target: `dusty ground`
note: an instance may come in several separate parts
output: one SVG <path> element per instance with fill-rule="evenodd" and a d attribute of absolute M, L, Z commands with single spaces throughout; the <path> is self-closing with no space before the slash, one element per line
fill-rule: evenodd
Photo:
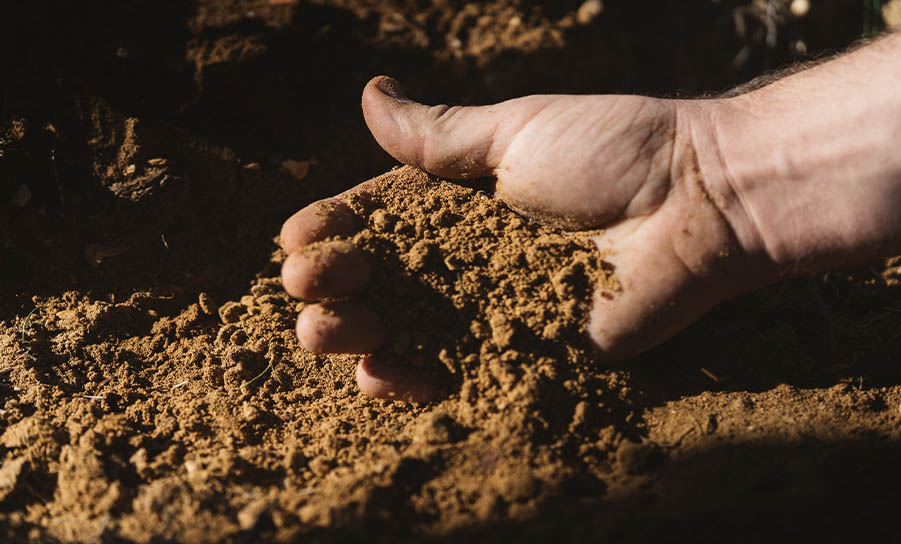
<path fill-rule="evenodd" d="M 365 132 L 358 106 L 361 87 L 373 74 L 394 74 L 425 102 L 483 103 L 533 92 L 632 92 L 689 95 L 721 91 L 785 63 L 844 47 L 859 36 L 866 20 L 859 1 L 816 1 L 807 15 L 791 16 L 784 2 L 605 2 L 596 17 L 581 2 L 338 0 L 271 6 L 264 2 L 208 0 L 191 3 L 14 4 L 0 23 L 0 267 L 0 534 L 4 540 L 90 541 L 405 540 L 614 540 L 839 541 L 897 537 L 901 410 L 900 259 L 789 282 L 724 305 L 675 340 L 624 366 L 600 368 L 573 341 L 581 308 L 564 304 L 591 280 L 611 281 L 578 237 L 539 229 L 486 199 L 478 186 L 457 187 L 427 179 L 419 201 L 385 201 L 359 211 L 369 227 L 357 241 L 394 266 L 369 295 L 410 323 L 428 323 L 392 344 L 394 354 L 449 376 L 445 401 L 417 406 L 370 400 L 357 392 L 352 375 L 356 357 L 315 357 L 299 348 L 291 330 L 300 305 L 282 293 L 277 275 L 283 256 L 273 241 L 282 220 L 302 205 L 384 172 L 394 165 Z M 470 232 L 510 250 L 500 258 L 528 263 L 530 247 L 566 249 L 549 253 L 556 267 L 493 287 L 492 247 L 466 243 Z"/>

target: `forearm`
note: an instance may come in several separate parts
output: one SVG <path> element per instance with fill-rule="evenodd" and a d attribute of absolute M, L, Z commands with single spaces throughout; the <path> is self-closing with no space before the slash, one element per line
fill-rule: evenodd
<path fill-rule="evenodd" d="M 782 79 L 750 93 L 720 101 L 712 111 L 719 170 L 737 195 L 726 214 L 743 215 L 751 227 L 738 234 L 749 251 L 772 261 L 779 274 L 816 270 L 901 252 L 901 34 L 894 34 L 843 56 Z"/>

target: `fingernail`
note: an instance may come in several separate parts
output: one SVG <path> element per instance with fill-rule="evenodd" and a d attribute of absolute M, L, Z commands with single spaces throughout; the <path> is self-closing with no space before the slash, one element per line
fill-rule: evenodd
<path fill-rule="evenodd" d="M 382 92 L 398 100 L 406 102 L 412 102 L 402 90 L 401 87 L 400 82 L 390 77 L 386 77 L 379 80 L 376 85 Z"/>

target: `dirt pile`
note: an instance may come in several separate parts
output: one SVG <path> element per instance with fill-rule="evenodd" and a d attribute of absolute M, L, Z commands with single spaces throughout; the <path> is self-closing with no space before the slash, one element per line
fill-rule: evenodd
<path fill-rule="evenodd" d="M 590 284 L 616 285 L 585 235 L 568 235 L 527 222 L 491 199 L 488 184 L 455 185 L 405 169 L 389 172 L 373 196 L 353 203 L 365 228 L 353 237 L 378 266 L 365 300 L 384 311 L 399 333 L 384 352 L 445 380 L 443 401 L 419 406 L 374 400 L 358 393 L 353 374 L 358 357 L 310 355 L 294 337 L 295 316 L 304 306 L 283 293 L 277 274 L 285 256 L 272 239 L 285 217 L 316 199 L 329 196 L 391 167 L 389 159 L 366 132 L 359 110 L 359 90 L 375 74 L 397 75 L 422 101 L 481 104 L 533 92 L 714 92 L 797 58 L 843 48 L 861 33 L 861 4 L 835 1 L 814 3 L 806 17 L 788 15 L 789 2 L 685 2 L 656 5 L 631 0 L 598 2 L 327 0 L 272 6 L 265 0 L 202 0 L 195 3 L 14 3 L 0 21 L 0 249 L 0 535 L 2 541 L 415 541 L 662 541 L 773 538 L 773 534 L 880 539 L 896 530 L 901 386 L 898 334 L 901 282 L 899 260 L 788 282 L 724 305 L 685 333 L 622 369 L 593 366 L 579 334 Z"/>
<path fill-rule="evenodd" d="M 631 405 L 620 373 L 600 371 L 580 336 L 593 284 L 616 288 L 587 234 L 565 234 L 525 221 L 480 190 L 440 181 L 408 167 L 379 178 L 370 198 L 351 200 L 369 226 L 352 239 L 378 261 L 376 277 L 364 297 L 384 311 L 400 332 L 388 351 L 420 371 L 449 375 L 446 400 L 424 407 L 368 399 L 357 391 L 352 373 L 357 357 L 312 355 L 299 348 L 290 325 L 302 304 L 288 300 L 275 277 L 259 276 L 244 297 L 219 305 L 205 292 L 174 314 L 168 296 L 143 291 L 121 301 L 92 299 L 74 292 L 39 300 L 35 313 L 7 325 L 1 346 L 17 396 L 6 401 L 2 492 L 9 502 L 31 504 L 8 521 L 44 527 L 56 538 L 84 540 L 111 533 L 141 541 L 153 537 L 213 540 L 240 530 L 267 528 L 283 539 L 317 528 L 406 521 L 416 533 L 429 534 L 529 511 L 559 492 L 598 497 L 627 427 L 621 424 Z M 273 266 L 285 257 L 273 251 Z M 41 477 L 56 473 L 55 483 Z"/>

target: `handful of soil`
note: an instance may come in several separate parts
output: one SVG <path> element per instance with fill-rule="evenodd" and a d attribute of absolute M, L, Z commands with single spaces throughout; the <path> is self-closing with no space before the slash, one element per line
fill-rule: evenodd
<path fill-rule="evenodd" d="M 350 206 L 368 226 L 352 238 L 352 242 L 369 254 L 376 272 L 363 300 L 379 311 L 398 335 L 380 356 L 395 358 L 412 367 L 409 372 L 426 372 L 461 392 L 461 399 L 487 410 L 489 405 L 537 402 L 544 381 L 554 381 L 584 365 L 592 365 L 591 352 L 583 330 L 594 291 L 600 287 L 614 291 L 619 288 L 590 238 L 597 232 L 564 232 L 524 219 L 479 188 L 440 180 L 412 167 L 400 167 L 374 180 L 374 187 L 364 195 L 350 196 Z"/>

